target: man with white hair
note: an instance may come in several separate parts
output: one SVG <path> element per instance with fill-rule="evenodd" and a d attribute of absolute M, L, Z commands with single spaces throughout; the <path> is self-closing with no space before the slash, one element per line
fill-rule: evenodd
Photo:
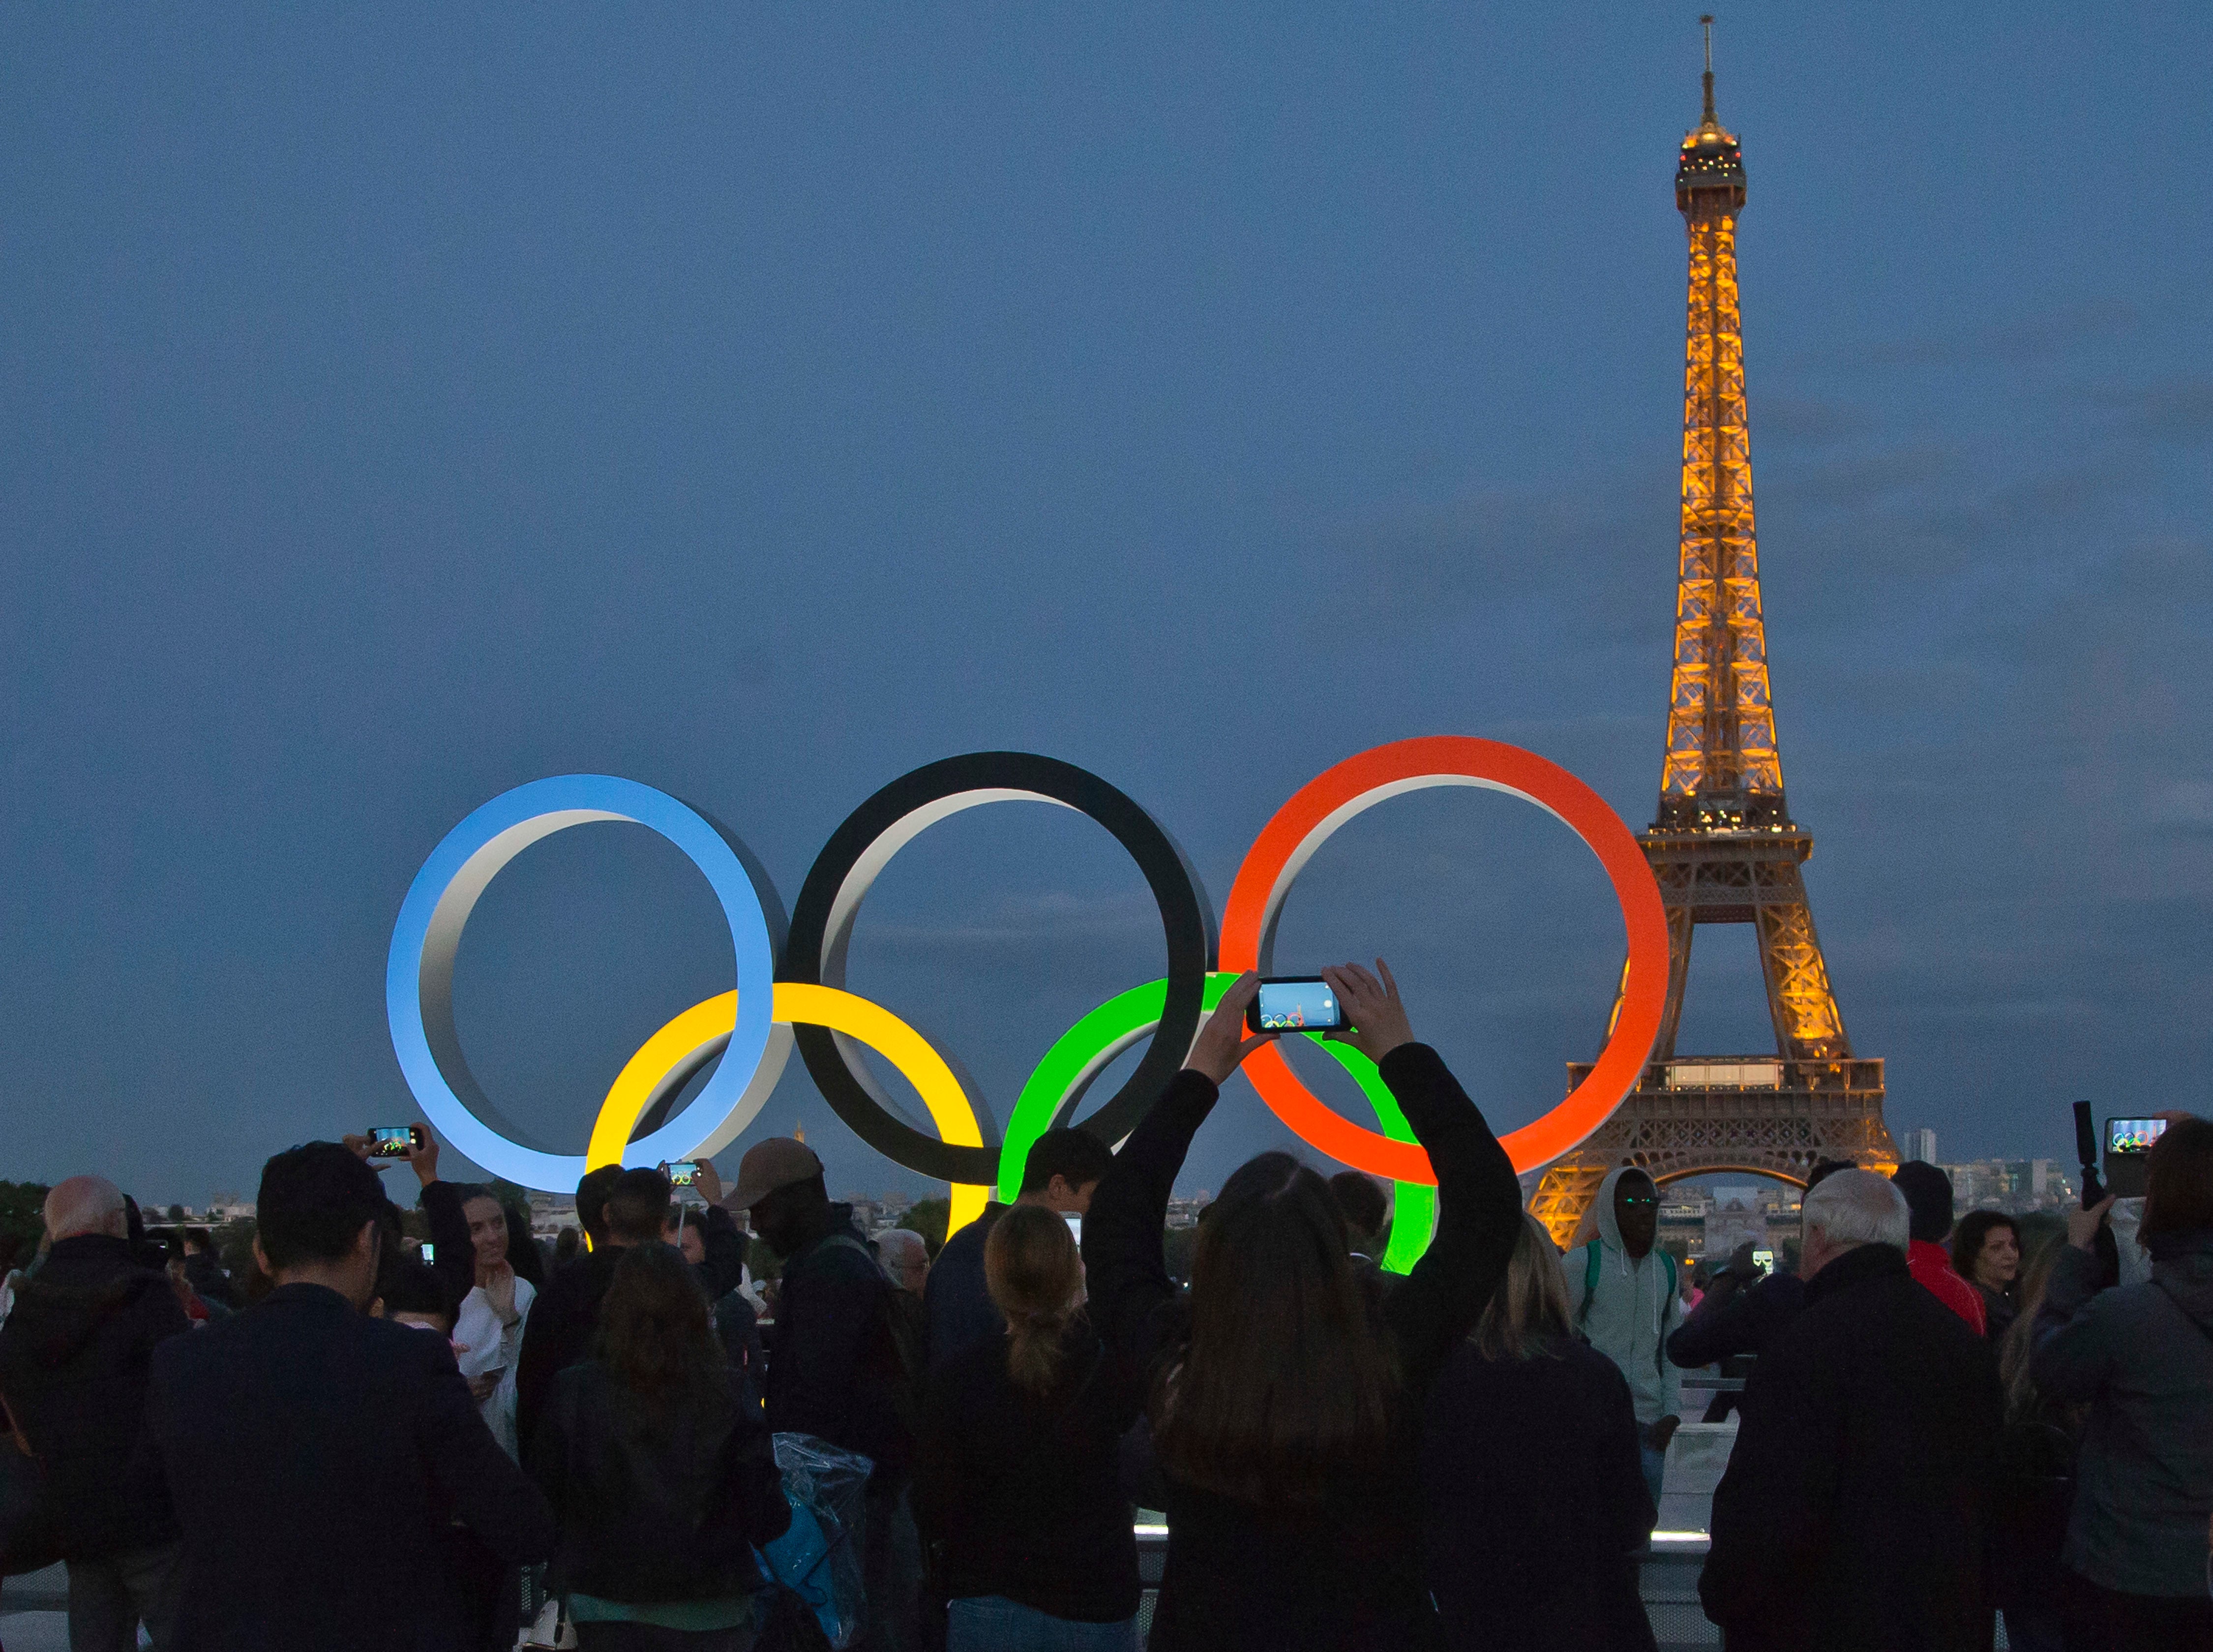
<path fill-rule="evenodd" d="M 1906 1259 L 1911 1219 L 1904 1197 L 1885 1178 L 1861 1169 L 1832 1174 L 1805 1197 L 1801 1221 L 1804 1310 L 1759 1357 L 1748 1386 L 1739 1439 L 1713 1502 L 1710 1552 L 1699 1584 L 1702 1602 L 1733 1652 L 1783 1649 L 1910 1649 L 1920 1652 L 1977 1652 L 1990 1644 L 1993 1621 L 1984 1557 L 2003 1401 L 1990 1347 L 1911 1277 Z"/>
<path fill-rule="evenodd" d="M 142 1621 L 157 1649 L 168 1646 L 181 1577 L 181 1544 L 160 1476 L 132 1469 L 144 1432 L 150 1356 L 156 1344 L 192 1326 L 164 1273 L 139 1266 L 128 1243 L 125 1197 L 113 1182 L 90 1175 L 68 1178 L 50 1191 L 43 1209 L 52 1250 L 40 1270 L 20 1286 L 15 1308 L 0 1328 L 0 1396 L 46 1473 L 46 1500 L 67 1566 L 70 1643 L 74 1652 L 119 1652 L 136 1648 Z"/>
<path fill-rule="evenodd" d="M 907 1228 L 894 1228 L 878 1234 L 873 1242 L 884 1269 L 897 1286 L 919 1299 L 924 1294 L 930 1265 L 927 1245 L 921 1234 Z"/>

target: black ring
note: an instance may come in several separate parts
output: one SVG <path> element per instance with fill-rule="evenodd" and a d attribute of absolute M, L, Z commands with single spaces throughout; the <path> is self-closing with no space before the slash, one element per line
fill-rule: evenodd
<path fill-rule="evenodd" d="M 1031 753 L 987 752 L 964 754 L 929 764 L 886 785 L 857 808 L 830 838 L 808 871 L 793 912 L 778 980 L 844 988 L 846 946 L 859 905 L 884 865 L 911 838 L 946 815 L 985 802 L 1026 796 L 1072 807 L 1107 830 L 1138 866 L 1156 900 L 1168 945 L 1167 983 L 1163 1012 L 1150 1046 L 1127 1082 L 1081 1126 L 1111 1145 L 1129 1134 L 1184 1062 L 1200 1024 L 1204 985 L 1217 949 L 1214 915 L 1193 868 L 1168 832 L 1136 802 L 1103 779 L 1064 761 Z M 868 1145 L 903 1166 L 936 1180 L 997 1186 L 999 1147 L 952 1146 L 915 1129 L 891 1114 L 873 1079 L 827 1028 L 803 1024 L 794 1027 L 796 1043 L 814 1082 L 838 1115 Z M 982 1102 L 972 1089 L 970 1097 L 987 1132 Z"/>

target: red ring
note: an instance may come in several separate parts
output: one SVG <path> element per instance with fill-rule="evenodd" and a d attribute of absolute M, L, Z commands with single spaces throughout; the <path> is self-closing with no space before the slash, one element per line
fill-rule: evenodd
<path fill-rule="evenodd" d="M 1263 967 L 1264 939 L 1271 952 L 1274 917 L 1302 865 L 1338 826 L 1387 796 L 1435 785 L 1472 783 L 1519 796 L 1562 819 L 1599 857 L 1621 905 L 1629 944 L 1620 1010 L 1607 1042 L 1587 1078 L 1557 1107 L 1502 1139 L 1518 1173 L 1543 1165 L 1569 1152 L 1603 1124 L 1637 1082 L 1661 1027 L 1668 974 L 1668 931 L 1661 897 L 1643 852 L 1628 827 L 1596 792 L 1564 768 L 1511 744 L 1463 736 L 1430 736 L 1393 742 L 1363 752 L 1330 768 L 1293 795 L 1264 828 L 1242 863 L 1228 899 L 1220 946 L 1221 968 L 1241 972 Z M 1351 1123 L 1313 1096 L 1271 1044 L 1255 1050 L 1243 1067 L 1272 1111 L 1305 1142 L 1344 1164 L 1385 1178 L 1434 1185 L 1436 1179 L 1425 1150 Z"/>

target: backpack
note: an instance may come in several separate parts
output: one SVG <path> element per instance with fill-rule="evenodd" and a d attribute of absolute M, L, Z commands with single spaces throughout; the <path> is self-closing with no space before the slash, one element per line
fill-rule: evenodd
<path fill-rule="evenodd" d="M 895 1369 L 888 1373 L 891 1404 L 898 1427 L 910 1448 L 919 1436 L 928 1369 L 928 1314 L 922 1299 L 894 1284 L 867 1245 L 849 1233 L 832 1234 L 826 1242 L 847 1247 L 866 1255 L 883 1284 L 880 1297 L 884 1329 Z"/>
<path fill-rule="evenodd" d="M 1586 1328 L 1600 1274 L 1602 1260 L 1602 1242 L 1595 1238 L 1582 1247 L 1586 1257 L 1583 1295 L 1576 1317 L 1575 1330 L 1577 1338 L 1588 1345 L 1589 1340 Z M 1655 1246 L 1656 1253 L 1665 1263 L 1668 1297 L 1674 1297 L 1680 1292 L 1676 1261 L 1671 1252 Z M 1655 1367 L 1664 1359 L 1664 1334 L 1655 1346 Z M 1666 1310 L 1663 1306 L 1659 1330 L 1665 1333 Z"/>

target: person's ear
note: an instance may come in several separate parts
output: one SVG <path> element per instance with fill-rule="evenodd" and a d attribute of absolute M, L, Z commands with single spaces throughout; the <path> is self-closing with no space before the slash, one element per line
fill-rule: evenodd
<path fill-rule="evenodd" d="M 378 1260 L 381 1244 L 381 1224 L 375 1217 L 364 1223 L 357 1235 L 353 1247 L 355 1258 L 374 1267 Z"/>

